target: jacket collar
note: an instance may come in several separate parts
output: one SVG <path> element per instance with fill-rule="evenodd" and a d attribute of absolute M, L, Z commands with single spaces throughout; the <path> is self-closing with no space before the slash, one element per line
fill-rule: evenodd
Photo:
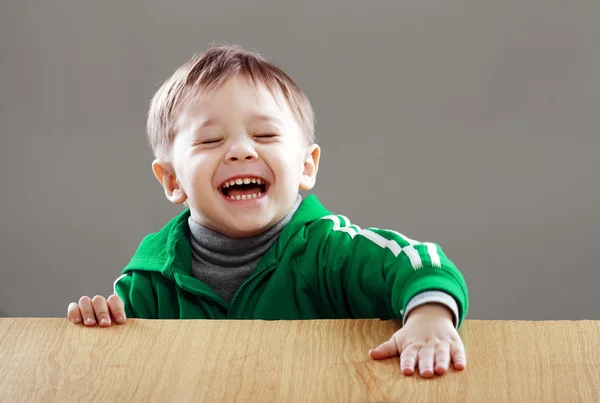
<path fill-rule="evenodd" d="M 160 231 L 147 235 L 142 241 L 136 252 L 124 269 L 123 274 L 135 271 L 147 271 L 160 272 L 165 276 L 172 279 L 177 271 L 188 275 L 191 271 L 191 247 L 189 241 L 189 231 L 188 220 L 190 213 L 189 207 L 168 222 Z M 306 225 L 331 213 L 323 206 L 315 195 L 311 194 L 304 199 L 291 220 L 281 232 L 277 241 L 267 252 L 263 259 L 267 265 L 279 261 L 282 255 L 293 237 Z"/>

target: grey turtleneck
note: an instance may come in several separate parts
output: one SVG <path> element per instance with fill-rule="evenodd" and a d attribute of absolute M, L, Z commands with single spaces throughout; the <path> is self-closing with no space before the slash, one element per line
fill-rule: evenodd
<path fill-rule="evenodd" d="M 272 227 L 264 232 L 249 238 L 231 238 L 202 226 L 189 218 L 188 222 L 190 229 L 190 241 L 192 252 L 192 275 L 212 288 L 225 302 L 230 303 L 235 293 L 240 286 L 252 273 L 261 258 L 277 239 L 280 233 L 289 222 L 303 200 L 299 194 L 297 201 L 285 217 Z"/>

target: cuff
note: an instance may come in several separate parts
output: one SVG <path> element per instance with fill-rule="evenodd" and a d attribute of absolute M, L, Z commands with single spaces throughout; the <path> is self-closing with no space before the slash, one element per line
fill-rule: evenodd
<path fill-rule="evenodd" d="M 453 313 L 453 322 L 456 329 L 459 319 L 458 306 L 454 298 L 450 295 L 441 291 L 428 291 L 417 294 L 409 301 L 404 312 L 402 311 L 399 313 L 403 316 L 402 323 L 403 327 L 407 317 L 410 311 L 411 311 L 417 307 L 427 303 L 438 303 L 443 305 L 450 309 Z"/>

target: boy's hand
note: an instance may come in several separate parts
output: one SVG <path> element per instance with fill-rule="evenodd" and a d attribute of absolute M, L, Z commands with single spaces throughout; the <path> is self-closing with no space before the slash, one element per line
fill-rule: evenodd
<path fill-rule="evenodd" d="M 406 375 L 412 375 L 417 364 L 421 377 L 430 378 L 435 374 L 442 375 L 449 367 L 451 358 L 455 369 L 460 370 L 466 368 L 466 356 L 464 346 L 457 331 L 454 327 L 450 310 L 439 304 L 426 304 L 416 308 L 410 312 L 403 327 L 399 330 L 387 341 L 376 348 L 369 351 L 370 358 L 377 360 L 395 356 L 400 354 L 400 369 Z"/>
<path fill-rule="evenodd" d="M 116 295 L 111 295 L 107 300 L 103 297 L 98 295 L 91 299 L 86 296 L 81 297 L 78 303 L 72 302 L 68 307 L 68 318 L 75 324 L 83 323 L 86 326 L 93 326 L 97 323 L 102 327 L 110 326 L 112 321 L 118 324 L 122 324 L 126 322 L 126 317 L 124 308 L 124 304 L 121 298 Z"/>

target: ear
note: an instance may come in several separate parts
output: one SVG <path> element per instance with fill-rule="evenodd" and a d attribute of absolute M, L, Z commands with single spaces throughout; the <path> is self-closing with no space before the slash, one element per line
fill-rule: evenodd
<path fill-rule="evenodd" d="M 187 198 L 187 195 L 181 187 L 178 181 L 172 164 L 163 160 L 156 159 L 158 160 L 153 161 L 152 166 L 153 173 L 164 189 L 167 199 L 175 204 L 181 204 L 185 202 Z"/>
<path fill-rule="evenodd" d="M 305 159 L 303 165 L 303 170 L 299 188 L 302 190 L 309 190 L 313 188 L 315 184 L 318 170 L 321 151 L 320 147 L 316 143 L 307 147 Z"/>

